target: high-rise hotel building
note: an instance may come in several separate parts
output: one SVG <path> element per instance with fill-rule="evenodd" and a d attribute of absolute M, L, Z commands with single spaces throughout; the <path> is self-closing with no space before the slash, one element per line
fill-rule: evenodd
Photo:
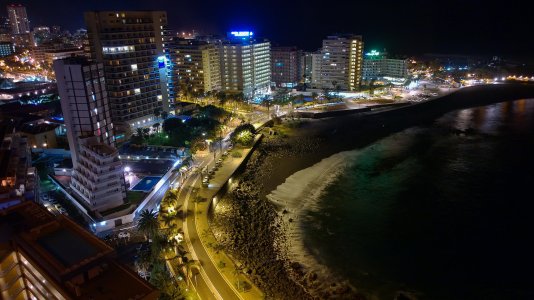
<path fill-rule="evenodd" d="M 122 165 L 118 157 L 118 150 L 114 147 L 115 143 L 114 129 L 111 117 L 110 105 L 104 79 L 104 67 L 102 63 L 90 62 L 84 57 L 73 57 L 66 59 L 54 61 L 54 67 L 62 109 L 64 117 L 73 165 L 73 171 L 70 183 L 70 187 L 81 204 L 91 211 L 104 211 L 123 204 L 126 195 Z"/>
<path fill-rule="evenodd" d="M 11 32 L 14 34 L 26 34 L 30 33 L 30 28 L 29 21 L 27 16 L 26 7 L 20 4 L 11 4 L 7 6 L 9 22 L 11 27 Z"/>
<path fill-rule="evenodd" d="M 170 47 L 171 58 L 173 63 L 175 75 L 174 78 L 177 82 L 174 86 L 179 86 L 180 92 L 184 95 L 198 95 L 203 93 L 219 91 L 221 88 L 221 80 L 219 54 L 218 46 L 207 42 L 189 39 L 178 39 L 173 41 Z"/>
<path fill-rule="evenodd" d="M 295 47 L 271 47 L 271 61 L 272 81 L 276 87 L 292 88 L 297 86 L 302 78 L 300 67 L 302 52 Z"/>
<path fill-rule="evenodd" d="M 128 124 L 133 127 L 146 126 L 153 122 L 155 108 L 169 112 L 173 90 L 171 76 L 171 69 L 167 46 L 169 34 L 167 30 L 167 16 L 165 11 L 92 11 L 84 13 L 88 32 L 90 57 L 95 61 L 103 64 L 111 110 L 112 119 L 117 124 Z"/>
<path fill-rule="evenodd" d="M 349 91 L 353 91 L 358 89 L 361 83 L 361 78 L 363 54 L 363 41 L 361 36 L 348 34 L 341 35 L 329 36 L 323 40 L 320 84 L 322 88 L 338 89 Z"/>
<path fill-rule="evenodd" d="M 222 90 L 229 92 L 242 92 L 247 99 L 252 99 L 260 95 L 270 92 L 271 75 L 270 42 L 267 40 L 254 38 L 254 33 L 247 31 L 239 31 L 228 33 L 228 39 L 219 45 L 219 49 L 221 73 L 221 80 Z"/>

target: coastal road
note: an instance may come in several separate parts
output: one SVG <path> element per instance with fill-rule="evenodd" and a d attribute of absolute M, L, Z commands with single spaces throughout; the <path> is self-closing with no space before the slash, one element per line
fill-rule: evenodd
<path fill-rule="evenodd" d="M 195 174 L 187 178 L 179 191 L 178 196 L 179 202 L 184 203 L 183 208 L 184 212 L 193 211 L 193 214 L 188 216 L 184 219 L 183 227 L 188 247 L 191 251 L 193 259 L 199 261 L 201 265 L 201 273 L 193 280 L 198 295 L 204 300 L 219 299 L 242 299 L 238 293 L 225 279 L 214 264 L 200 239 L 195 217 L 194 213 L 196 210 L 194 206 L 196 205 L 192 200 L 192 190 L 201 179 L 201 174 Z M 210 154 L 200 162 L 196 170 L 201 170 L 204 166 L 208 165 L 215 159 Z"/>

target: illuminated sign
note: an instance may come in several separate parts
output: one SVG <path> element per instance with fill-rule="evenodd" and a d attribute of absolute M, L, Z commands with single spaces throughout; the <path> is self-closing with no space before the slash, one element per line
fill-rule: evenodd
<path fill-rule="evenodd" d="M 166 64 L 166 57 L 164 56 L 159 56 L 157 59 L 159 69 L 160 68 L 161 70 L 161 68 L 165 68 Z"/>
<path fill-rule="evenodd" d="M 230 34 L 235 37 L 251 37 L 255 34 L 253 32 L 249 31 L 234 31 L 230 32 Z"/>
<path fill-rule="evenodd" d="M 372 51 L 365 54 L 368 56 L 379 56 L 380 54 L 379 52 L 375 50 L 370 50 Z"/>

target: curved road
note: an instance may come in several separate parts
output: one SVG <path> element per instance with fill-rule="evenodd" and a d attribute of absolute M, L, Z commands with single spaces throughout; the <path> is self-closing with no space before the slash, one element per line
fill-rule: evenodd
<path fill-rule="evenodd" d="M 200 262 L 201 266 L 201 271 L 200 276 L 196 275 L 192 280 L 195 286 L 197 293 L 202 300 L 221 299 L 243 299 L 238 293 L 226 280 L 214 264 L 201 241 L 197 230 L 195 214 L 196 209 L 191 206 L 195 205 L 191 200 L 192 189 L 196 186 L 197 182 L 201 177 L 199 173 L 187 178 L 178 193 L 178 197 L 179 201 L 183 201 L 183 210 L 185 214 L 190 210 L 193 214 L 184 218 L 183 228 L 186 237 L 185 239 L 188 247 L 191 251 L 192 257 Z M 210 155 L 198 165 L 197 169 L 199 170 L 214 160 Z"/>

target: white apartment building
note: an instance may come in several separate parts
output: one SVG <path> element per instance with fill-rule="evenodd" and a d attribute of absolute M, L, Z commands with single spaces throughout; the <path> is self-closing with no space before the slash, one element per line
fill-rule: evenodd
<path fill-rule="evenodd" d="M 102 212 L 108 209 L 122 205 L 126 196 L 124 181 L 124 173 L 117 149 L 113 147 L 98 141 L 97 137 L 78 138 L 79 150 L 77 154 L 78 159 L 74 165 L 70 186 L 75 193 L 77 197 L 83 199 L 86 205 L 90 206 L 94 210 Z"/>
<path fill-rule="evenodd" d="M 234 37 L 230 36 L 229 40 L 219 45 L 219 51 L 221 74 L 221 85 L 223 91 L 242 92 L 247 99 L 251 99 L 257 96 L 270 92 L 271 76 L 270 42 L 266 40 L 257 40 L 252 38 L 253 32 L 247 32 L 249 36 L 242 38 L 242 34 Z M 237 32 L 243 34 L 246 32 Z M 241 38 L 234 38 L 239 36 Z"/>
<path fill-rule="evenodd" d="M 77 198 L 83 200 L 83 204 L 91 210 L 102 211 L 122 204 L 125 194 L 123 171 L 115 147 L 115 138 L 108 97 L 105 85 L 103 64 L 89 62 L 85 57 L 73 57 L 66 59 L 53 61 L 65 124 L 73 163 L 73 172 L 70 186 Z"/>
<path fill-rule="evenodd" d="M 322 54 L 321 73 L 319 81 L 321 88 L 328 88 L 333 89 L 338 88 L 342 90 L 351 91 L 358 89 L 361 83 L 361 77 L 363 54 L 363 41 L 361 36 L 345 34 L 341 35 L 329 36 L 323 40 Z"/>
<path fill-rule="evenodd" d="M 389 77 L 403 79 L 408 77 L 408 64 L 407 60 L 401 59 L 390 59 L 385 57 L 385 55 L 381 55 L 378 51 L 373 50 L 365 55 L 363 62 L 362 75 L 362 79 L 368 81 L 368 80 L 379 79 L 385 77 Z"/>
<path fill-rule="evenodd" d="M 321 86 L 321 76 L 322 56 L 323 56 L 321 52 L 316 52 L 318 53 L 313 53 L 311 54 L 312 58 L 310 59 L 312 60 L 311 67 L 311 73 L 310 86 L 313 88 L 320 88 Z"/>
<path fill-rule="evenodd" d="M 90 57 L 94 60 L 104 64 L 107 89 L 114 123 L 118 125 L 127 124 L 132 127 L 144 127 L 155 121 L 154 114 L 155 109 L 170 111 L 170 99 L 172 99 L 174 91 L 170 77 L 172 73 L 172 67 L 167 47 L 170 38 L 167 28 L 167 16 L 165 11 L 91 11 L 84 14 L 88 32 Z"/>
<path fill-rule="evenodd" d="M 174 77 L 176 81 L 175 86 L 179 86 L 182 94 L 197 94 L 221 90 L 221 84 L 219 50 L 217 46 L 203 41 L 191 40 L 181 40 L 173 41 L 170 52 L 172 60 L 174 64 Z"/>

